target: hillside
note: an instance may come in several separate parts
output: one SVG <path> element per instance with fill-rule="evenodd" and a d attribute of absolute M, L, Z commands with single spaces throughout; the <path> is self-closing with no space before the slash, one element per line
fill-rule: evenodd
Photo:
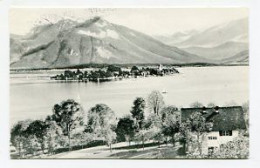
<path fill-rule="evenodd" d="M 219 45 L 215 47 L 210 48 L 204 47 L 197 47 L 181 48 L 184 50 L 191 53 L 194 53 L 201 56 L 202 57 L 214 60 L 220 60 L 228 58 L 233 56 L 243 51 L 248 50 L 248 43 L 236 42 L 231 42 L 231 41 Z"/>
<path fill-rule="evenodd" d="M 226 59 L 223 59 L 221 62 L 225 64 L 244 64 L 248 65 L 249 63 L 249 51 L 247 50 L 245 51 L 243 51 L 233 56 Z"/>
<path fill-rule="evenodd" d="M 168 45 L 175 46 L 176 46 L 180 43 L 186 40 L 187 40 L 194 35 L 198 34 L 200 32 L 197 30 L 189 30 L 191 31 L 177 32 L 171 35 L 157 35 L 153 37 L 159 40 Z"/>
<path fill-rule="evenodd" d="M 170 36 L 160 36 L 154 37 L 159 40 L 169 45 L 173 45 L 178 47 L 183 50 L 200 56 L 206 59 L 214 60 L 216 63 L 224 59 L 229 59 L 227 58 L 233 59 L 234 56 L 239 56 L 239 53 L 245 51 L 249 49 L 248 40 L 248 18 L 236 20 L 222 24 L 210 27 L 204 30 L 194 30 L 183 32 L 177 32 Z"/>
<path fill-rule="evenodd" d="M 201 31 L 195 34 L 191 35 L 191 37 L 177 44 L 177 42 L 175 45 L 182 48 L 185 48 L 193 46 L 202 47 L 215 47 L 221 44 L 232 41 L 233 42 L 239 42 L 248 43 L 248 18 L 243 18 L 245 19 L 241 19 L 233 21 L 223 24 L 214 26 L 207 29 L 203 31 Z"/>
<path fill-rule="evenodd" d="M 119 64 L 136 63 L 184 63 L 207 62 L 208 60 L 174 47 L 162 43 L 145 34 L 135 31 L 126 27 L 110 23 L 98 17 L 96 17 L 81 23 L 69 20 L 62 20 L 54 24 L 42 25 L 34 28 L 30 34 L 22 37 L 11 35 L 10 44 L 10 56 L 11 68 L 15 69 L 24 68 L 50 68 L 65 67 L 91 63 L 106 63 L 111 64 L 115 63 Z"/>

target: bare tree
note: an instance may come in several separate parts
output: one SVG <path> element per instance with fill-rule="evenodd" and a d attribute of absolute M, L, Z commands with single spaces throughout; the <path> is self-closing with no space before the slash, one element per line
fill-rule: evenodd
<path fill-rule="evenodd" d="M 156 91 L 153 91 L 149 94 L 148 99 L 148 107 L 150 111 L 159 116 L 159 113 L 160 111 L 163 107 L 165 103 L 164 102 L 163 97 L 161 93 L 159 91 L 155 90 Z"/>

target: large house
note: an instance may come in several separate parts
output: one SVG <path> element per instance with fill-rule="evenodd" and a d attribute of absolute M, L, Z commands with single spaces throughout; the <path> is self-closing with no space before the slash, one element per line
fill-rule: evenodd
<path fill-rule="evenodd" d="M 201 137 L 202 145 L 201 144 L 202 150 L 202 154 L 207 155 L 212 153 L 216 153 L 220 150 L 220 145 L 228 142 L 231 141 L 239 135 L 239 131 L 241 130 L 245 130 L 246 128 L 245 120 L 244 119 L 243 110 L 241 106 L 233 106 L 231 107 L 220 107 L 208 108 L 204 107 L 200 108 L 183 108 L 181 109 L 181 113 L 182 121 L 184 121 L 189 118 L 189 116 L 195 112 L 200 112 L 205 117 L 206 121 L 210 121 L 213 122 L 213 126 L 212 130 Z"/>

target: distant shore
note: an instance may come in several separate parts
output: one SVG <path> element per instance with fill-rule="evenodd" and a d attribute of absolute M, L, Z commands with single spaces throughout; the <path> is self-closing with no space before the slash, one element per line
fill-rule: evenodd
<path fill-rule="evenodd" d="M 139 63 L 141 64 L 88 64 L 71 66 L 65 67 L 67 66 L 62 67 L 48 68 L 10 68 L 10 73 L 24 71 L 24 72 L 28 71 L 32 71 L 51 70 L 49 71 L 55 70 L 59 70 L 72 69 L 76 70 L 76 69 L 99 68 L 108 67 L 106 66 L 112 65 L 122 67 L 120 68 L 128 67 L 136 65 L 137 66 L 155 66 L 159 64 L 145 64 Z M 224 66 L 249 66 L 249 64 L 223 64 L 205 63 L 189 63 L 185 64 L 161 64 L 164 66 L 173 66 L 174 68 L 183 67 L 205 67 Z"/>

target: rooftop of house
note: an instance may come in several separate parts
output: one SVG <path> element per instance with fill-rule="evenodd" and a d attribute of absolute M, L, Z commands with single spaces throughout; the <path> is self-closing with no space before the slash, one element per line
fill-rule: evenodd
<path fill-rule="evenodd" d="M 246 129 L 246 126 L 243 114 L 243 110 L 241 106 L 221 107 L 215 106 L 217 107 L 209 108 L 204 107 L 198 108 L 181 108 L 181 111 L 182 121 L 184 121 L 189 118 L 190 115 L 195 112 L 200 112 L 205 117 L 207 121 L 213 121 L 213 127 L 212 131 L 218 131 L 233 130 Z"/>

